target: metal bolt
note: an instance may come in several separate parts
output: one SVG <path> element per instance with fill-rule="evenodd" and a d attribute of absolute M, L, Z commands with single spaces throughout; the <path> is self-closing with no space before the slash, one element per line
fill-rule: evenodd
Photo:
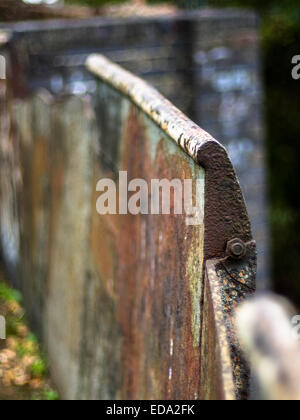
<path fill-rule="evenodd" d="M 227 245 L 227 254 L 236 259 L 242 259 L 246 254 L 247 249 L 245 244 L 242 240 L 238 239 L 234 239 L 230 241 L 229 241 Z"/>

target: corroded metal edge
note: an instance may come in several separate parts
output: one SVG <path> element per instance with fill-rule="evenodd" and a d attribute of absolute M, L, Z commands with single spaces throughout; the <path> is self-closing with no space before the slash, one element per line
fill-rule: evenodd
<path fill-rule="evenodd" d="M 103 56 L 98 54 L 93 54 L 87 58 L 87 66 L 90 71 L 128 97 L 152 119 L 157 124 L 191 157 L 196 161 L 201 147 L 206 143 L 210 141 L 215 141 L 210 135 L 195 124 L 160 94 L 157 90 L 141 79 L 127 71 Z"/>
<path fill-rule="evenodd" d="M 240 260 L 235 260 L 231 257 L 227 257 L 223 259 L 210 260 L 206 262 L 206 270 L 205 283 L 204 287 L 208 289 L 208 293 L 203 293 L 207 296 L 210 296 L 214 319 L 217 348 L 216 350 L 220 361 L 219 366 L 220 372 L 217 372 L 222 385 L 222 394 L 225 400 L 246 400 L 249 398 L 250 376 L 250 370 L 248 365 L 245 360 L 238 337 L 235 317 L 237 307 L 246 299 L 252 296 L 255 292 L 256 260 L 256 245 L 254 240 L 246 244 L 246 255 Z M 209 341 L 207 337 L 202 336 L 202 343 Z"/>
<path fill-rule="evenodd" d="M 215 328 L 211 333 L 215 333 L 216 347 L 214 351 L 216 352 L 218 357 L 217 360 L 218 361 L 217 365 L 220 370 L 217 374 L 217 378 L 220 385 L 223 400 L 236 400 L 235 388 L 230 353 L 230 345 L 229 345 L 227 332 L 224 321 L 223 307 L 218 276 L 216 270 L 218 264 L 218 260 L 209 260 L 206 265 L 206 271 L 205 275 L 206 281 L 205 288 L 206 286 L 209 290 L 207 294 L 211 299 L 211 303 Z M 206 338 L 202 337 L 203 342 Z M 204 381 L 205 377 L 200 379 Z"/>
<path fill-rule="evenodd" d="M 247 242 L 252 239 L 250 224 L 242 193 L 232 164 L 224 147 L 209 134 L 194 123 L 166 99 L 155 89 L 138 77 L 125 70 L 100 54 L 94 54 L 88 57 L 86 65 L 89 70 L 105 82 L 126 96 L 147 115 L 197 163 L 206 170 L 205 236 L 205 259 L 225 257 L 227 241 L 237 238 Z"/>

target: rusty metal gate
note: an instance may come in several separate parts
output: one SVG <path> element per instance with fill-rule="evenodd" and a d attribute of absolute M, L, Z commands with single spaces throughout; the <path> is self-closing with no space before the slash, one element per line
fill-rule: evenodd
<path fill-rule="evenodd" d="M 33 91 L 30 96 L 15 79 L 19 69 L 29 67 L 16 61 L 17 53 L 4 47 L 2 53 L 7 57 L 7 80 L 0 81 L 0 157 L 0 222 L 2 255 L 15 283 L 23 292 L 26 308 L 32 325 L 44 341 L 51 364 L 52 375 L 65 399 L 247 399 L 249 391 L 249 370 L 242 356 L 234 322 L 236 306 L 255 291 L 256 250 L 242 193 L 232 164 L 224 147 L 190 120 L 147 83 L 100 55 L 90 55 L 86 64 L 90 89 L 78 89 L 71 94 L 54 95 L 45 90 Z M 185 214 L 176 214 L 174 201 L 171 214 L 147 214 L 141 211 L 135 215 L 120 211 L 116 214 L 98 215 L 99 179 L 110 179 L 120 188 L 119 175 L 126 172 L 129 180 L 142 178 L 149 186 L 152 180 L 191 180 L 200 185 L 197 225 L 187 225 Z M 20 74 L 19 82 L 26 79 Z"/>
<path fill-rule="evenodd" d="M 249 373 L 241 355 L 233 321 L 236 305 L 255 290 L 256 255 L 247 212 L 236 176 L 225 149 L 208 134 L 198 127 L 146 83 L 101 56 L 94 55 L 88 58 L 88 68 L 95 76 L 97 88 L 94 94 L 54 98 L 44 91 L 24 100 L 13 100 L 9 82 L 1 86 L 1 239 L 4 258 L 20 283 L 31 320 L 45 342 L 51 363 L 53 376 L 65 398 L 100 399 L 233 399 L 248 398 Z M 202 180 L 200 222 L 197 226 L 188 226 L 183 215 L 137 214 L 99 215 L 96 210 L 98 180 L 106 177 L 118 182 L 119 171 L 127 171 L 129 178 L 157 179 Z"/>

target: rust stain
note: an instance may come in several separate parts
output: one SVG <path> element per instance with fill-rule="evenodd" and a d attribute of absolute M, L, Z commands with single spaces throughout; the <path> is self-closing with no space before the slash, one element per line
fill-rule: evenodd
<path fill-rule="evenodd" d="M 249 399 L 250 370 L 244 358 L 237 336 L 235 321 L 236 307 L 255 292 L 256 256 L 256 250 L 255 241 L 248 243 L 245 257 L 238 261 L 230 257 L 219 260 L 211 260 L 207 262 L 207 270 L 205 280 L 205 290 L 204 311 L 202 329 L 202 360 L 205 365 L 202 369 L 201 378 L 201 394 L 204 399 L 220 399 L 221 395 L 217 392 L 223 392 L 224 399 L 229 400 L 235 399 L 240 400 Z M 214 345 L 216 349 L 215 354 L 218 364 L 218 368 L 212 366 L 210 359 L 207 355 L 212 351 Z M 208 373 L 215 373 L 215 381 L 207 380 Z M 222 389 L 218 391 L 217 383 L 222 383 Z M 247 280 L 245 283 L 239 279 L 245 276 Z M 215 328 L 207 326 L 215 324 Z M 209 304 L 210 309 L 206 310 Z"/>
<path fill-rule="evenodd" d="M 193 399 L 198 396 L 200 353 L 194 337 L 192 289 L 190 283 L 190 270 L 194 270 L 188 266 L 195 249 L 200 250 L 200 227 L 186 227 L 184 216 L 169 215 L 129 216 L 120 217 L 120 239 L 118 243 L 118 279 L 119 301 L 117 305 L 124 339 L 123 346 L 123 397 L 128 399 L 143 398 Z M 121 169 L 127 169 L 129 179 L 142 177 L 147 180 L 156 179 L 193 178 L 187 158 L 183 160 L 181 154 L 172 154 L 168 149 L 166 139 L 161 139 L 156 148 L 155 158 L 151 161 L 150 142 L 141 113 L 132 105 L 126 124 L 124 139 L 124 150 L 129 151 L 122 158 Z"/>
<path fill-rule="evenodd" d="M 116 274 L 116 251 L 117 241 L 119 234 L 117 221 L 117 217 L 111 215 L 99 216 L 94 210 L 91 215 L 90 238 L 90 244 L 93 260 L 97 268 L 97 270 L 106 291 L 111 298 L 115 298 L 116 292 L 115 282 Z M 96 164 L 94 170 L 92 196 L 92 208 L 95 209 L 98 195 L 96 189 L 96 185 L 99 180 L 98 176 L 100 169 Z M 104 178 L 112 178 L 113 174 L 106 173 Z"/>

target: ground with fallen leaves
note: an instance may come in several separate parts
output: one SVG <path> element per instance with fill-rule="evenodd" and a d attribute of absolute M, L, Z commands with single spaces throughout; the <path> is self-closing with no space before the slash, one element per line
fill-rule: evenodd
<path fill-rule="evenodd" d="M 20 293 L 8 287 L 4 280 L 3 272 L 0 267 L 0 315 L 4 316 L 6 320 L 6 340 L 0 340 L 0 400 L 55 400 L 59 399 L 58 393 L 51 387 L 46 360 L 36 337 L 30 331 L 27 325 L 25 313 L 22 307 L 22 298 Z"/>

